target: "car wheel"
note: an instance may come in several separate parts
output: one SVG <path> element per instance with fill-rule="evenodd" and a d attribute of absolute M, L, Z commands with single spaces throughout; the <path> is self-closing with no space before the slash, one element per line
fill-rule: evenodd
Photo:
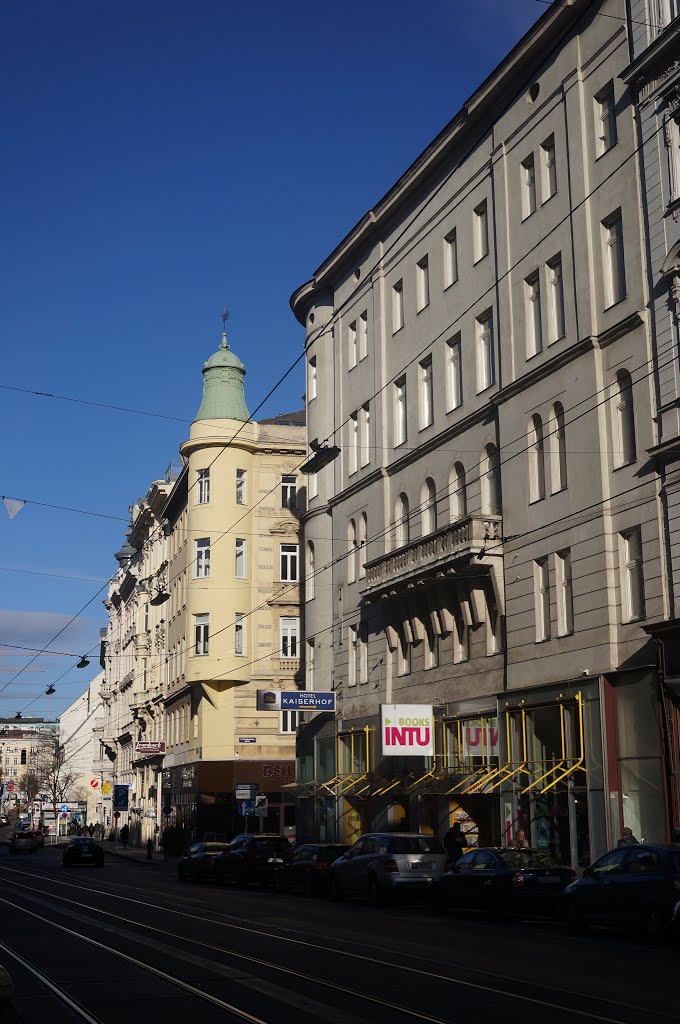
<path fill-rule="evenodd" d="M 567 919 L 570 929 L 576 933 L 583 934 L 588 931 L 588 926 L 583 914 L 572 898 L 569 903 L 567 910 Z"/>
<path fill-rule="evenodd" d="M 330 898 L 336 902 L 342 902 L 344 898 L 344 892 L 339 882 L 335 876 L 332 876 L 330 886 Z"/>
<path fill-rule="evenodd" d="M 662 913 L 656 908 L 650 908 L 645 916 L 643 926 L 643 933 L 646 939 L 651 942 L 656 943 L 661 941 L 665 938 L 667 930 L 667 925 Z"/>

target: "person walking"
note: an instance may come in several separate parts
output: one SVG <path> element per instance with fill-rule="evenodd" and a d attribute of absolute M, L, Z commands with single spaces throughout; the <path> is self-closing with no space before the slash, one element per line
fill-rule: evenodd
<path fill-rule="evenodd" d="M 444 838 L 443 843 L 450 863 L 454 864 L 463 854 L 467 845 L 466 839 L 459 822 L 455 821 L 447 832 Z"/>
<path fill-rule="evenodd" d="M 146 850 L 147 860 L 151 860 L 153 852 L 153 840 L 149 837 L 146 844 Z"/>
<path fill-rule="evenodd" d="M 88 832 L 90 837 L 92 838 L 94 834 L 94 828 L 95 828 L 93 823 L 91 823 L 87 826 L 87 830 Z"/>
<path fill-rule="evenodd" d="M 125 850 L 129 839 L 129 828 L 126 823 L 120 830 L 120 838 L 123 845 L 123 849 Z"/>
<path fill-rule="evenodd" d="M 629 827 L 624 827 L 622 831 L 621 836 L 617 844 L 617 847 L 623 847 L 631 845 L 639 845 L 639 841 L 635 836 Z"/>

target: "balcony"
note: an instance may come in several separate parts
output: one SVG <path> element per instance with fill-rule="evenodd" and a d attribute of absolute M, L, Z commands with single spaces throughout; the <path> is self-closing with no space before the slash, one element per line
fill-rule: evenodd
<path fill-rule="evenodd" d="M 299 672 L 301 663 L 299 659 L 295 658 L 280 658 L 278 661 L 278 669 L 282 674 L 291 675 L 295 674 Z"/>
<path fill-rule="evenodd" d="M 397 583 L 411 581 L 449 570 L 455 575 L 456 563 L 466 565 L 472 557 L 481 556 L 488 544 L 492 549 L 488 555 L 502 557 L 502 520 L 500 516 L 475 513 L 443 527 L 431 534 L 413 541 L 387 554 L 366 563 L 366 583 L 362 592 L 366 594 Z"/>

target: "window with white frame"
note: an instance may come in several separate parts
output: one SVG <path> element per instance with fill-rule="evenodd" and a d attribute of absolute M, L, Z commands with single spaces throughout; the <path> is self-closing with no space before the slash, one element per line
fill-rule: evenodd
<path fill-rule="evenodd" d="M 194 655 L 199 656 L 208 655 L 209 651 L 209 614 L 196 614 L 194 617 Z"/>
<path fill-rule="evenodd" d="M 308 541 L 306 548 L 307 557 L 306 562 L 305 587 L 305 594 L 307 602 L 315 598 L 315 549 L 312 541 Z"/>
<path fill-rule="evenodd" d="M 458 266 L 457 233 L 455 228 L 448 232 L 443 241 L 443 257 L 444 285 L 445 289 L 449 287 L 458 280 Z"/>
<path fill-rule="evenodd" d="M 459 407 L 462 403 L 463 396 L 462 377 L 461 344 L 461 335 L 457 334 L 454 338 L 446 342 L 446 383 L 447 411 L 451 411 Z"/>
<path fill-rule="evenodd" d="M 545 202 L 555 194 L 557 189 L 555 142 L 554 135 L 552 135 L 541 144 L 542 189 L 542 201 Z"/>
<path fill-rule="evenodd" d="M 433 391 L 432 358 L 428 357 L 419 364 L 420 419 L 420 427 L 423 429 L 431 425 L 433 421 Z"/>
<path fill-rule="evenodd" d="M 304 723 L 304 712 L 288 709 L 280 711 L 280 734 L 295 734 L 300 725 Z"/>
<path fill-rule="evenodd" d="M 407 392 L 406 377 L 403 377 L 394 383 L 393 402 L 394 428 L 394 448 L 406 442 L 407 438 Z"/>
<path fill-rule="evenodd" d="M 356 579 L 357 533 L 355 519 L 350 518 L 348 522 L 347 533 L 347 583 L 353 583 Z"/>
<path fill-rule="evenodd" d="M 556 402 L 552 407 L 549 425 L 550 434 L 549 443 L 551 470 L 551 492 L 554 494 L 567 488 L 567 463 L 565 417 L 563 406 L 560 402 Z"/>
<path fill-rule="evenodd" d="M 532 503 L 545 498 L 545 459 L 543 426 L 541 417 L 536 414 L 531 417 L 528 434 L 529 484 L 529 502 Z"/>
<path fill-rule="evenodd" d="M 642 541 L 640 527 L 636 527 L 620 534 L 621 581 L 622 595 L 622 615 L 623 621 L 635 621 L 645 617 L 645 604 Z"/>
<path fill-rule="evenodd" d="M 282 616 L 280 619 L 280 656 L 284 659 L 297 659 L 299 656 L 299 618 L 291 616 Z"/>
<path fill-rule="evenodd" d="M 361 624 L 358 630 L 358 680 L 360 684 L 364 684 L 368 682 L 368 638 L 365 625 Z"/>
<path fill-rule="evenodd" d="M 494 380 L 493 326 L 493 316 L 490 309 L 476 319 L 475 323 L 476 331 L 476 358 L 477 380 L 477 392 L 480 393 L 493 384 Z"/>
<path fill-rule="evenodd" d="M 198 470 L 197 477 L 197 503 L 202 504 L 209 503 L 210 499 L 210 469 Z"/>
<path fill-rule="evenodd" d="M 535 169 L 534 157 L 531 153 L 528 157 L 523 160 L 521 165 L 522 185 L 522 218 L 525 219 L 535 212 L 536 208 L 536 192 Z"/>
<path fill-rule="evenodd" d="M 490 443 L 485 446 L 481 465 L 482 473 L 482 510 L 484 514 L 495 515 L 501 515 L 500 465 L 498 450 L 494 444 Z"/>
<path fill-rule="evenodd" d="M 454 522 L 463 517 L 467 514 L 466 487 L 465 472 L 464 466 L 458 461 L 451 470 L 449 485 L 450 517 L 450 521 Z"/>
<path fill-rule="evenodd" d="M 393 285 L 392 292 L 392 330 L 394 334 L 404 326 L 404 308 L 403 281 L 401 279 Z"/>
<path fill-rule="evenodd" d="M 432 478 L 427 478 L 423 487 L 421 508 L 422 536 L 435 532 L 437 528 L 437 503 L 436 486 Z"/>
<path fill-rule="evenodd" d="M 307 387 L 307 400 L 310 401 L 314 400 L 317 396 L 317 359 L 315 355 L 308 360 Z"/>
<path fill-rule="evenodd" d="M 426 634 L 424 657 L 425 657 L 425 669 L 427 670 L 439 667 L 440 655 L 440 637 L 429 629 Z"/>
<path fill-rule="evenodd" d="M 564 636 L 574 632 L 573 596 L 571 566 L 571 552 L 569 548 L 555 553 L 555 574 L 556 580 L 557 602 L 558 635 Z"/>
<path fill-rule="evenodd" d="M 348 686 L 352 687 L 356 685 L 357 679 L 357 660 L 358 638 L 358 625 L 350 625 L 348 629 Z"/>
<path fill-rule="evenodd" d="M 358 322 L 358 346 L 359 360 L 361 361 L 367 357 L 368 314 L 365 310 L 360 316 Z"/>
<path fill-rule="evenodd" d="M 409 503 L 407 495 L 402 492 L 398 497 L 395 506 L 395 529 L 396 545 L 399 547 L 409 543 L 410 537 L 410 530 Z"/>
<path fill-rule="evenodd" d="M 429 303 L 430 299 L 429 272 L 429 262 L 427 255 L 417 262 L 416 271 L 416 277 L 417 311 L 419 312 L 425 308 Z"/>
<path fill-rule="evenodd" d="M 485 200 L 474 209 L 473 216 L 474 231 L 473 233 L 474 255 L 475 264 L 489 253 L 489 242 L 488 219 L 487 201 Z"/>
<path fill-rule="evenodd" d="M 246 579 L 246 540 L 241 538 L 235 538 L 235 567 L 234 574 L 237 579 Z"/>
<path fill-rule="evenodd" d="M 616 144 L 617 137 L 615 103 L 614 82 L 609 82 L 595 97 L 595 114 L 596 152 L 598 157 L 604 154 Z"/>
<path fill-rule="evenodd" d="M 195 546 L 194 575 L 197 579 L 210 577 L 210 538 L 196 539 Z"/>
<path fill-rule="evenodd" d="M 357 326 L 357 322 L 353 321 L 348 328 L 348 359 L 349 369 L 353 368 L 357 365 L 358 359 L 358 349 Z"/>
<path fill-rule="evenodd" d="M 236 469 L 236 486 L 235 491 L 236 503 L 240 505 L 246 505 L 246 471 L 242 469 Z"/>
<path fill-rule="evenodd" d="M 293 509 L 297 509 L 297 476 L 292 475 L 283 475 L 281 479 L 281 502 L 282 508 Z"/>
<path fill-rule="evenodd" d="M 670 198 L 671 202 L 676 202 L 680 197 L 680 109 L 676 105 L 674 111 L 667 110 L 664 116 L 664 140 L 668 155 Z"/>
<path fill-rule="evenodd" d="M 546 275 L 548 299 L 549 334 L 548 342 L 551 344 L 565 336 L 565 329 L 564 290 L 562 269 L 561 254 L 559 254 L 546 263 Z"/>
<path fill-rule="evenodd" d="M 615 409 L 616 464 L 620 467 L 636 462 L 636 437 L 632 379 L 630 373 L 624 369 L 620 369 L 616 375 L 616 380 L 614 385 Z"/>
<path fill-rule="evenodd" d="M 243 656 L 245 653 L 245 614 L 240 612 L 236 612 L 234 620 L 234 654 L 237 656 Z"/>
<path fill-rule="evenodd" d="M 619 210 L 602 222 L 605 299 L 605 308 L 612 306 L 626 297 L 626 282 L 623 235 L 621 211 Z"/>
<path fill-rule="evenodd" d="M 539 272 L 535 271 L 524 280 L 525 300 L 526 344 L 527 358 L 531 358 L 542 351 L 542 328 L 540 282 Z"/>
<path fill-rule="evenodd" d="M 309 473 L 308 476 L 307 488 L 308 496 L 308 501 L 318 496 L 318 473 Z"/>
<path fill-rule="evenodd" d="M 280 547 L 280 570 L 282 582 L 298 582 L 298 544 L 282 544 Z"/>
<path fill-rule="evenodd" d="M 358 411 L 351 413 L 348 419 L 348 471 L 349 475 L 356 473 L 359 463 L 359 426 Z"/>
<path fill-rule="evenodd" d="M 359 458 L 361 467 L 368 465 L 370 461 L 370 454 L 371 450 L 370 441 L 370 403 L 365 403 L 359 411 L 360 417 L 360 445 Z"/>
<path fill-rule="evenodd" d="M 365 512 L 362 512 L 359 518 L 359 549 L 358 553 L 359 557 L 359 578 L 365 578 L 366 574 L 366 569 L 365 565 L 367 558 L 367 553 L 366 549 L 367 541 L 367 516 Z"/>
<path fill-rule="evenodd" d="M 404 676 L 411 673 L 411 646 L 403 635 L 400 639 L 397 652 L 397 676 Z"/>
<path fill-rule="evenodd" d="M 309 638 L 306 643 L 306 671 L 307 689 L 313 691 L 315 688 L 315 638 Z"/>
<path fill-rule="evenodd" d="M 549 569 L 549 559 L 545 557 L 534 561 L 534 600 L 535 604 L 536 642 L 540 642 L 550 639 L 551 632 Z"/>
<path fill-rule="evenodd" d="M 503 620 L 495 601 L 491 601 L 489 605 L 487 615 L 486 644 L 486 650 L 487 656 L 492 656 L 500 652 L 503 648 Z"/>

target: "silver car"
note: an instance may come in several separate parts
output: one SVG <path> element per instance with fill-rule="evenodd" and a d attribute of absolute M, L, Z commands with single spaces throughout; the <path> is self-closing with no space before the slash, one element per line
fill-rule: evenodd
<path fill-rule="evenodd" d="M 370 833 L 359 838 L 350 849 L 331 865 L 331 898 L 340 900 L 350 893 L 368 897 L 374 905 L 382 905 L 398 894 L 419 889 L 426 891 L 431 879 L 446 869 L 447 855 L 439 839 L 431 835 L 412 833 Z"/>

